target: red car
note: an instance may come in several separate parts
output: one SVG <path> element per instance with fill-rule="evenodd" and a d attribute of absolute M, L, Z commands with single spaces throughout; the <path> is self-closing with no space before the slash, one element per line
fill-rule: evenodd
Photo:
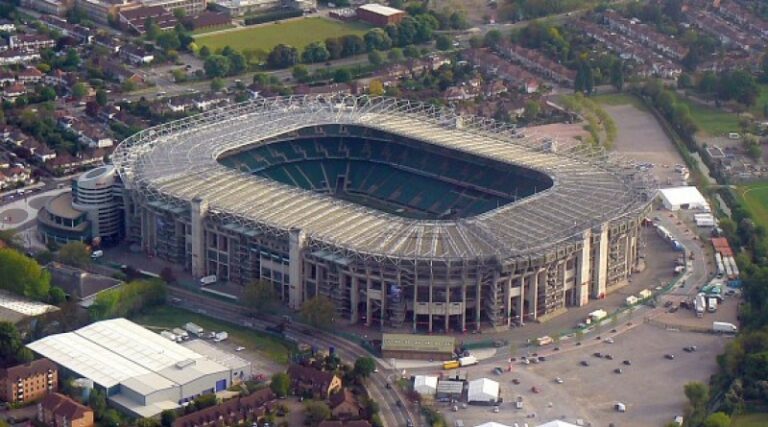
<path fill-rule="evenodd" d="M 531 388 L 531 391 L 534 393 L 539 393 L 539 389 L 538 388 L 534 386 L 534 387 Z"/>

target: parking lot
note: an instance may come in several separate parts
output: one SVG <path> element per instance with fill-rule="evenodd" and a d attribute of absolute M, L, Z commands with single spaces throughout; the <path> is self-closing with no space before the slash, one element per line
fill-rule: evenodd
<path fill-rule="evenodd" d="M 460 418 L 468 427 L 490 421 L 513 425 L 535 425 L 554 419 L 564 419 L 575 423 L 579 418 L 587 425 L 606 427 L 612 424 L 616 427 L 643 427 L 662 426 L 684 411 L 685 403 L 683 386 L 690 381 L 706 381 L 716 368 L 716 355 L 721 353 L 728 337 L 698 333 L 669 331 L 646 324 L 635 324 L 629 331 L 617 335 L 613 344 L 605 343 L 606 334 L 599 340 L 591 338 L 579 346 L 567 345 L 543 362 L 526 366 L 518 362 L 512 364 L 512 370 L 496 376 L 491 371 L 494 366 L 482 364 L 469 371 L 471 379 L 485 376 L 501 382 L 503 402 L 498 413 L 494 413 L 492 407 L 470 406 L 453 413 L 447 404 L 441 409 L 451 423 Z M 619 402 L 626 404 L 626 412 L 620 413 L 613 408 Z M 523 409 L 515 409 L 514 402 L 520 395 L 523 399 Z M 612 360 L 594 356 L 595 352 L 611 354 Z M 682 347 L 696 345 L 696 352 L 685 352 Z M 674 360 L 666 358 L 666 354 L 674 354 Z M 562 378 L 562 385 L 556 382 L 556 378 Z M 623 360 L 628 360 L 631 365 L 624 365 Z M 581 366 L 582 361 L 588 362 L 588 366 Z M 622 370 L 620 374 L 613 371 L 618 368 Z M 514 384 L 512 379 L 517 379 L 520 384 Z"/>

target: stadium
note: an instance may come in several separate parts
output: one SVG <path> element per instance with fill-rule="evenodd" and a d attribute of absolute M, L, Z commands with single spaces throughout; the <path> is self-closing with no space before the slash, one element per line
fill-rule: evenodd
<path fill-rule="evenodd" d="M 145 252 L 183 267 L 197 277 L 216 275 L 218 279 L 244 285 L 260 279 L 273 283 L 280 298 L 294 310 L 314 295 L 325 295 L 335 303 L 338 316 L 351 322 L 434 331 L 504 327 L 530 320 L 544 320 L 603 296 L 625 283 L 636 267 L 643 242 L 640 228 L 656 189 L 647 174 L 584 144 L 561 145 L 550 139 L 528 137 L 514 129 L 486 119 L 460 115 L 448 110 L 393 98 L 326 96 L 263 98 L 212 111 L 142 131 L 122 142 L 113 157 L 124 185 L 125 235 Z"/>

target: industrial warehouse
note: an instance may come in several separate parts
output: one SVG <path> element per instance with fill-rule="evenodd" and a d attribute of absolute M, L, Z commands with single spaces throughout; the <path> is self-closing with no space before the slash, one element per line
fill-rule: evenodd
<path fill-rule="evenodd" d="M 339 316 L 352 322 L 432 331 L 501 328 L 531 320 L 545 321 L 572 306 L 581 306 L 622 286 L 637 266 L 641 221 L 648 212 L 655 188 L 647 173 L 585 145 L 561 145 L 548 138 L 533 138 L 488 119 L 459 115 L 446 109 L 389 98 L 324 96 L 264 98 L 216 110 L 139 132 L 122 143 L 112 156 L 125 188 L 125 237 L 149 254 L 184 267 L 197 277 L 216 276 L 218 280 L 246 284 L 258 279 L 272 281 L 283 301 L 296 310 L 305 300 L 319 294 L 333 299 Z"/>
<path fill-rule="evenodd" d="M 165 338 L 125 319 L 113 319 L 94 323 L 72 332 L 49 336 L 29 344 L 28 348 L 36 353 L 48 358 L 67 371 L 92 381 L 94 385 L 104 389 L 111 403 L 135 417 L 149 417 L 157 415 L 164 410 L 176 408 L 202 394 L 219 392 L 250 377 L 250 363 L 233 355 L 226 356 L 219 350 L 206 350 L 205 346 L 194 346 L 200 353 Z"/>

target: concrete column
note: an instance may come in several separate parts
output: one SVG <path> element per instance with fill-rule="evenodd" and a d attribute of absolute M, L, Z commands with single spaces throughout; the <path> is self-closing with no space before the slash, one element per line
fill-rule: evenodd
<path fill-rule="evenodd" d="M 482 303 L 481 298 L 482 294 L 481 290 L 482 282 L 481 275 L 478 271 L 478 276 L 476 284 L 476 299 L 475 306 L 476 304 L 475 317 L 476 329 L 480 329 L 481 313 Z"/>
<path fill-rule="evenodd" d="M 288 269 L 290 278 L 289 287 L 289 308 L 296 310 L 300 309 L 303 302 L 303 285 L 302 254 L 306 244 L 306 235 L 302 230 L 296 229 L 292 229 L 289 233 L 289 264 Z"/>
<path fill-rule="evenodd" d="M 433 328 L 433 283 L 431 278 L 430 277 L 429 288 L 428 313 L 428 332 L 432 332 Z"/>
<path fill-rule="evenodd" d="M 467 297 L 467 283 L 466 274 L 463 274 L 462 287 L 462 303 L 463 305 L 461 317 L 461 326 L 462 332 L 466 332 L 466 315 L 467 303 L 466 305 Z"/>
<path fill-rule="evenodd" d="M 503 285 L 504 287 L 503 292 L 504 296 L 503 298 L 504 304 L 503 308 L 507 326 L 510 326 L 511 320 L 510 312 L 512 306 L 511 297 L 511 288 L 513 285 L 513 280 L 511 276 L 508 279 L 504 280 Z M 495 281 L 497 287 L 498 285 L 499 281 Z"/>
<path fill-rule="evenodd" d="M 355 276 L 351 276 L 350 295 L 350 324 L 354 324 L 357 323 L 359 314 L 358 313 L 359 296 L 358 283 L 359 278 Z"/>
<path fill-rule="evenodd" d="M 537 310 L 538 290 L 538 286 L 540 270 L 537 270 L 532 273 L 529 286 L 528 300 L 529 304 L 529 310 L 531 314 L 531 319 L 536 321 L 537 317 Z"/>
<path fill-rule="evenodd" d="M 445 303 L 445 313 L 446 313 L 444 317 L 444 329 L 447 334 L 448 330 L 450 317 L 450 299 L 451 287 L 449 286 L 448 285 L 445 300 L 444 305 Z"/>
<path fill-rule="evenodd" d="M 605 224 L 593 231 L 599 235 L 599 238 L 594 252 L 595 256 L 593 260 L 594 280 L 591 296 L 594 298 L 602 298 L 606 296 L 607 273 L 608 268 L 609 244 L 608 234 L 609 228 L 607 224 Z"/>
<path fill-rule="evenodd" d="M 381 285 L 381 307 L 380 326 L 383 330 L 385 321 L 385 314 L 387 299 L 387 285 L 382 274 L 379 277 Z"/>
<path fill-rule="evenodd" d="M 520 281 L 520 295 L 518 301 L 518 311 L 520 318 L 520 325 L 524 324 L 525 320 L 525 280 L 525 276 L 521 275 L 519 279 Z"/>
<path fill-rule="evenodd" d="M 417 264 L 414 268 L 414 275 L 413 273 L 414 281 L 413 286 L 414 290 L 413 295 L 413 303 L 412 324 L 412 329 L 414 332 L 417 328 L 417 317 L 416 310 L 417 312 L 418 290 L 418 268 Z"/>
<path fill-rule="evenodd" d="M 591 273 L 591 249 L 592 251 L 591 240 L 592 234 L 591 230 L 586 230 L 582 236 L 582 248 L 581 253 L 577 255 L 575 270 L 575 300 L 573 304 L 578 307 L 588 304 L 589 292 L 589 286 L 592 280 Z"/>
<path fill-rule="evenodd" d="M 192 263 L 192 275 L 197 278 L 201 277 L 206 275 L 206 262 L 205 249 L 206 245 L 205 238 L 204 222 L 208 209 L 208 202 L 200 198 L 196 198 L 191 201 L 190 207 L 191 211 L 191 223 Z"/>
<path fill-rule="evenodd" d="M 367 269 L 366 272 L 366 326 L 370 327 L 372 319 L 372 298 L 370 297 L 371 293 L 371 286 L 370 273 Z"/>

